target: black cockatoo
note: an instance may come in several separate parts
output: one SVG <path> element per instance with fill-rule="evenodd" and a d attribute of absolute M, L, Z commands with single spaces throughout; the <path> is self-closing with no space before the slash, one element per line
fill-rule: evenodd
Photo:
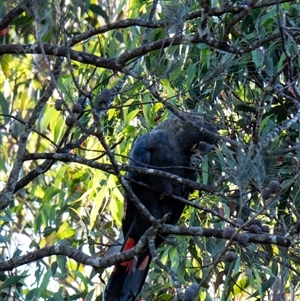
<path fill-rule="evenodd" d="M 173 116 L 163 123 L 159 125 L 148 133 L 143 135 L 136 140 L 131 151 L 129 164 L 132 166 L 153 168 L 175 174 L 183 178 L 194 180 L 196 179 L 196 174 L 195 169 L 191 168 L 194 164 L 194 159 L 211 151 L 216 143 L 217 132 L 214 126 L 198 115 L 186 113 L 181 114 L 189 122 L 186 122 L 178 117 Z M 167 214 L 171 214 L 166 222 L 173 224 L 177 222 L 181 215 L 184 208 L 184 204 L 173 199 L 171 195 L 182 197 L 187 199 L 192 188 L 174 182 L 169 179 L 153 175 L 139 174 L 131 172 L 126 175 L 133 180 L 147 184 L 150 189 L 135 183 L 130 184 L 133 191 L 142 204 L 146 207 L 155 218 L 160 219 Z M 141 289 L 146 277 L 151 259 L 148 248 L 138 258 L 115 265 L 114 269 L 109 279 L 105 292 L 105 301 L 126 301 L 135 300 Z M 150 224 L 139 212 L 128 196 L 125 196 L 125 203 L 122 224 L 124 239 L 121 251 L 127 250 L 135 246 L 141 237 L 150 226 Z M 163 237 L 158 237 L 155 242 L 157 246 L 163 242 Z"/>

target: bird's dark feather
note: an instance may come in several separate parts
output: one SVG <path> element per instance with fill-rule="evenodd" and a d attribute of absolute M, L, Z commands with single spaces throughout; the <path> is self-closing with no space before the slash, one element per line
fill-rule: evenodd
<path fill-rule="evenodd" d="M 202 156 L 211 151 L 216 142 L 216 131 L 213 125 L 207 122 L 201 116 L 183 113 L 183 117 L 189 122 L 186 122 L 175 116 L 170 118 L 165 122 L 161 124 L 147 134 L 143 135 L 136 140 L 131 150 L 129 163 L 131 166 L 151 168 L 168 172 L 187 179 L 195 180 L 196 175 L 194 170 L 190 169 L 191 162 L 191 158 L 195 150 L 195 146 Z M 155 218 L 160 219 L 170 212 L 170 216 L 167 222 L 173 224 L 177 222 L 184 208 L 184 204 L 173 199 L 171 195 L 187 198 L 192 189 L 174 182 L 169 179 L 157 176 L 130 172 L 127 176 L 135 181 L 147 184 L 151 189 L 134 183 L 130 184 L 133 191 L 142 204 L 146 207 Z M 105 301 L 126 301 L 135 300 L 141 289 L 146 277 L 151 259 L 148 249 L 137 258 L 129 262 L 116 265 L 106 287 L 105 296 Z M 134 205 L 129 196 L 126 195 L 122 225 L 124 237 L 124 243 L 121 250 L 127 249 L 138 242 L 141 237 L 150 226 L 149 222 L 144 218 Z M 156 241 L 156 247 L 163 242 L 162 238 L 158 237 Z"/>

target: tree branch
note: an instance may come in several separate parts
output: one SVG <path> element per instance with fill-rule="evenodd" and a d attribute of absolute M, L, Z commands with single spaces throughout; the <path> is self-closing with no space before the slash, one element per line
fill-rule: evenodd
<path fill-rule="evenodd" d="M 166 171 L 157 170 L 154 166 L 141 167 L 137 167 L 131 166 L 124 164 L 118 164 L 119 170 L 124 171 L 137 173 L 144 174 L 154 175 L 159 176 L 173 180 L 173 181 L 183 185 L 186 185 L 194 189 L 201 190 L 213 193 L 217 193 L 218 189 L 216 187 L 199 183 L 188 179 L 185 179 L 171 173 L 167 172 L 168 168 L 166 168 Z M 74 162 L 114 174 L 117 174 L 113 166 L 114 165 L 101 163 L 91 160 L 69 153 L 48 153 L 50 154 L 42 153 L 36 153 L 32 154 L 26 154 L 22 157 L 24 161 L 30 160 L 34 160 L 43 159 L 60 161 L 65 162 Z M 188 168 L 179 166 L 176 168 Z"/>
<path fill-rule="evenodd" d="M 190 228 L 185 227 L 177 226 L 167 224 L 163 224 L 161 228 L 159 234 L 170 234 L 183 235 L 200 236 L 209 237 L 224 238 L 224 230 L 220 229 L 212 229 L 197 227 L 188 227 Z M 254 234 L 246 232 L 249 237 L 249 242 L 255 243 L 266 244 L 274 244 L 279 246 L 288 247 L 292 244 L 289 238 L 284 236 L 267 234 L 268 233 Z M 239 233 L 233 239 L 233 241 L 239 241 Z"/>
<path fill-rule="evenodd" d="M 148 239 L 153 238 L 154 228 L 150 227 L 145 233 L 134 248 L 108 257 L 103 257 L 101 258 L 88 255 L 80 250 L 72 248 L 68 245 L 59 245 L 47 247 L 27 253 L 26 255 L 20 256 L 1 262 L 0 271 L 7 271 L 32 262 L 54 255 L 63 255 L 73 259 L 77 262 L 97 268 L 105 268 L 131 259 L 135 256 L 141 254 L 148 242 Z M 159 227 L 155 228 L 155 233 L 164 235 L 169 234 L 184 235 L 208 237 L 214 237 L 224 239 L 224 230 L 195 227 L 184 227 L 158 223 Z M 266 233 L 260 234 L 253 234 L 246 232 L 249 237 L 249 242 L 263 244 L 272 244 L 285 247 L 291 246 L 291 242 L 289 238 L 284 236 L 267 234 Z M 233 238 L 233 241 L 238 241 L 240 233 Z"/>
<path fill-rule="evenodd" d="M 83 33 L 75 36 L 70 40 L 70 46 L 73 46 L 79 43 L 96 35 L 101 34 L 108 32 L 112 30 L 122 29 L 134 26 L 137 26 L 147 28 L 163 28 L 167 25 L 165 20 L 161 20 L 153 21 L 149 18 L 150 20 L 146 21 L 138 19 L 127 19 L 115 22 L 96 28 L 94 28 Z M 245 9 L 238 6 L 227 6 L 217 7 L 211 8 L 208 13 L 208 16 L 219 16 L 230 13 L 235 14 L 239 13 Z M 290 0 L 282 0 L 278 1 L 270 1 L 257 4 L 252 9 L 266 7 L 286 2 L 290 2 Z M 196 10 L 198 11 L 191 12 L 187 14 L 184 20 L 187 21 L 195 19 L 201 17 L 202 10 Z"/>
<path fill-rule="evenodd" d="M 197 34 L 176 36 L 175 38 L 167 38 L 145 44 L 132 50 L 126 51 L 117 58 L 106 58 L 83 52 L 72 50 L 65 46 L 59 46 L 44 44 L 43 47 L 34 44 L 26 44 L 22 45 L 12 44 L 0 45 L 0 55 L 7 54 L 42 54 L 42 47 L 46 53 L 44 54 L 65 57 L 70 57 L 70 59 L 83 63 L 116 71 L 120 71 L 127 62 L 136 58 L 147 54 L 153 51 L 164 49 L 168 47 L 186 44 L 194 44 L 203 43 L 216 49 L 235 54 L 241 54 L 249 52 L 260 47 L 269 42 L 280 38 L 280 33 L 274 33 L 266 38 L 251 44 L 244 47 L 240 46 L 233 46 L 228 43 L 224 43 L 223 41 L 219 41 L 211 36 L 205 36 L 201 37 Z M 290 34 L 293 36 L 300 36 L 300 29 Z"/>
<path fill-rule="evenodd" d="M 33 5 L 33 0 L 24 0 L 14 8 L 7 13 L 1 20 L 0 18 L 0 31 L 6 28 L 18 17 L 22 14 L 25 10 Z"/>

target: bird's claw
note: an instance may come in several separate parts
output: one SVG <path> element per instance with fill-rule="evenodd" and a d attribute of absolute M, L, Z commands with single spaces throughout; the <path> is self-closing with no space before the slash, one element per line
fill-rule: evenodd
<path fill-rule="evenodd" d="M 195 169 L 199 169 L 200 166 L 203 161 L 203 157 L 200 152 L 199 150 L 197 151 L 195 151 L 195 153 L 191 155 L 190 160 L 190 168 Z"/>

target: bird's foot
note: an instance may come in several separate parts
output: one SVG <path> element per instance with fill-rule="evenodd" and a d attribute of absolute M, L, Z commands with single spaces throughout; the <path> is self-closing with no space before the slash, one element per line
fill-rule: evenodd
<path fill-rule="evenodd" d="M 195 153 L 191 155 L 190 160 L 190 167 L 193 169 L 199 169 L 199 166 L 200 168 L 202 161 L 203 163 L 203 156 L 199 153 L 201 152 L 195 152 Z"/>

